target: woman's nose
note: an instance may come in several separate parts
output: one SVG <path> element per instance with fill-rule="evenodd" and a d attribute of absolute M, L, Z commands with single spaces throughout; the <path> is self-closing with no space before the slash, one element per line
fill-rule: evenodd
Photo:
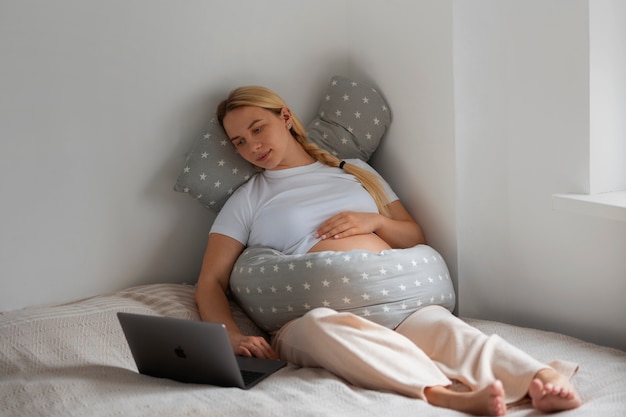
<path fill-rule="evenodd" d="M 251 151 L 253 152 L 259 149 L 260 149 L 261 145 L 260 141 L 256 140 L 250 140 L 248 143 L 250 150 Z"/>

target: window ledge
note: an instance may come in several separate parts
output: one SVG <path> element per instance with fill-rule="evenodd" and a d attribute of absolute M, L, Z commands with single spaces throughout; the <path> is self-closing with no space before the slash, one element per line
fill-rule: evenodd
<path fill-rule="evenodd" d="M 553 208 L 557 210 L 562 210 L 576 213 L 586 215 L 621 221 L 626 221 L 626 191 L 618 191 L 592 195 L 576 194 L 556 194 L 552 196 Z"/>

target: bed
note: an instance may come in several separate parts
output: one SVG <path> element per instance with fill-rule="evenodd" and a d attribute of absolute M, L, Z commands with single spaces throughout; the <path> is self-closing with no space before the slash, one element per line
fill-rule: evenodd
<path fill-rule="evenodd" d="M 134 287 L 60 305 L 34 307 L 0 313 L 0 416 L 116 416 L 139 415 L 162 416 L 395 416 L 458 416 L 463 414 L 434 407 L 422 401 L 386 392 L 379 392 L 355 387 L 322 369 L 304 368 L 289 365 L 248 391 L 204 385 L 187 384 L 145 376 L 138 373 L 116 315 L 123 312 L 199 320 L 193 285 L 162 283 Z M 623 416 L 626 411 L 626 352 L 591 344 L 559 334 L 517 327 L 501 323 L 463 318 L 489 335 L 496 333 L 542 361 L 558 359 L 579 363 L 580 370 L 573 380 L 585 404 L 581 407 L 561 414 L 568 416 Z M 380 93 L 372 86 L 342 77 L 333 77 L 315 118 L 306 127 L 311 140 L 343 159 L 355 158 L 366 162 L 378 145 L 391 120 L 389 107 Z M 192 197 L 210 210 L 218 211 L 235 189 L 256 172 L 235 153 L 221 127 L 212 119 L 203 135 L 195 140 L 173 189 Z M 263 264 L 271 254 L 263 252 L 256 258 L 251 256 L 247 265 L 237 264 L 233 271 L 242 275 L 235 279 L 231 275 L 231 304 L 236 320 L 244 333 L 263 336 L 281 323 L 264 322 L 263 312 L 281 307 L 274 291 L 265 291 L 269 298 L 254 297 L 245 301 L 247 291 L 261 293 L 271 271 L 287 271 L 298 262 L 305 262 L 307 273 L 296 277 L 331 285 L 330 275 L 322 269 L 308 271 L 309 264 L 328 265 L 329 258 L 321 259 L 274 259 L 270 269 Z M 397 298 L 378 301 L 387 309 L 436 303 L 453 310 L 455 303 L 454 289 L 441 255 L 428 252 L 407 260 L 404 270 L 415 284 L 411 299 L 405 298 L 405 284 L 395 283 L 401 293 Z M 527 403 L 509 409 L 509 416 L 537 415 Z M 247 275 L 254 267 L 260 281 L 252 286 Z M 388 267 L 372 266 L 383 274 L 399 265 L 395 259 Z M 247 306 L 257 303 L 255 308 L 244 312 L 236 301 Z M 423 279 L 409 269 L 419 264 Z M 394 297 L 385 287 L 379 293 Z M 346 263 L 342 256 L 332 264 Z"/>
<path fill-rule="evenodd" d="M 390 393 L 365 390 L 350 385 L 322 369 L 311 369 L 288 366 L 250 390 L 188 384 L 145 376 L 138 373 L 116 316 L 117 311 L 164 316 L 195 320 L 199 319 L 194 297 L 194 286 L 179 284 L 150 284 L 61 305 L 37 307 L 2 313 L 0 321 L 0 416 L 115 416 L 138 415 L 163 416 L 379 416 L 458 416 L 463 414 L 434 407 L 422 401 Z M 564 335 L 493 322 L 466 318 L 468 322 L 487 333 L 497 333 L 541 360 L 563 359 L 579 363 L 580 369 L 573 381 L 585 403 L 580 408 L 559 414 L 565 416 L 623 416 L 626 408 L 626 352 L 584 342 Z M 233 303 L 236 320 L 245 331 L 254 334 L 265 334 Z M 516 417 L 537 415 L 528 403 L 509 408 L 509 414 Z"/>

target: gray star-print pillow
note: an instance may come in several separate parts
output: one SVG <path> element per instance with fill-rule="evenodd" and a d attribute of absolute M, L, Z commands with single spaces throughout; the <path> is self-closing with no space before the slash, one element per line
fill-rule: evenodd
<path fill-rule="evenodd" d="M 239 156 L 218 121 L 215 117 L 209 123 L 204 135 L 196 140 L 186 158 L 185 165 L 176 182 L 173 190 L 187 193 L 206 207 L 217 211 L 221 209 L 230 195 L 240 186 L 256 173 L 254 166 Z"/>
<path fill-rule="evenodd" d="M 383 97 L 373 88 L 365 83 L 335 76 L 331 80 L 318 111 L 318 115 L 307 126 L 307 132 L 311 141 L 343 159 L 356 158 L 367 161 L 378 146 L 391 121 L 390 111 Z M 235 151 L 223 129 L 214 117 L 209 123 L 203 135 L 194 141 L 174 186 L 175 191 L 187 193 L 205 206 L 218 212 L 232 193 L 256 173 L 255 167 L 244 160 Z"/>
<path fill-rule="evenodd" d="M 419 245 L 412 248 L 376 252 L 357 250 L 342 252 L 316 252 L 299 255 L 286 255 L 273 249 L 257 247 L 247 248 L 236 262 L 230 277 L 230 294 L 257 326 L 268 332 L 276 331 L 289 321 L 297 318 L 315 308 L 326 307 L 341 312 L 349 312 L 363 317 L 393 329 L 412 313 L 428 305 L 438 305 L 453 311 L 455 304 L 455 291 L 445 262 L 439 253 L 427 245 Z"/>
<path fill-rule="evenodd" d="M 322 148 L 328 150 L 342 159 L 357 158 L 367 162 L 378 146 L 391 121 L 391 115 L 386 102 L 376 89 L 364 83 L 351 80 L 343 77 L 333 77 L 319 108 L 317 117 L 308 124 L 307 128 L 308 138 Z"/>

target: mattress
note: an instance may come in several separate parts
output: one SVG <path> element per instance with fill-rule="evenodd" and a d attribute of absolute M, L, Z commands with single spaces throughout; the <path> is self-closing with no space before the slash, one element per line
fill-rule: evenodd
<path fill-rule="evenodd" d="M 117 311 L 199 320 L 193 286 L 178 284 L 150 284 L 60 305 L 35 307 L 0 313 L 0 416 L 115 416 L 138 415 L 163 416 L 379 416 L 459 416 L 464 414 L 431 406 L 423 401 L 387 392 L 380 392 L 355 387 L 322 369 L 304 368 L 289 365 L 250 390 L 181 383 L 142 375 L 138 373 L 116 317 Z M 496 333 L 544 362 L 559 359 L 580 363 L 580 370 L 572 380 L 584 402 L 580 408 L 562 413 L 558 416 L 626 416 L 626 352 L 592 344 L 561 334 L 519 327 L 497 322 L 462 318 L 488 334 Z M 247 334 L 263 334 L 234 303 L 235 319 Z M 517 417 L 538 415 L 528 403 L 509 408 L 508 415 Z"/>

